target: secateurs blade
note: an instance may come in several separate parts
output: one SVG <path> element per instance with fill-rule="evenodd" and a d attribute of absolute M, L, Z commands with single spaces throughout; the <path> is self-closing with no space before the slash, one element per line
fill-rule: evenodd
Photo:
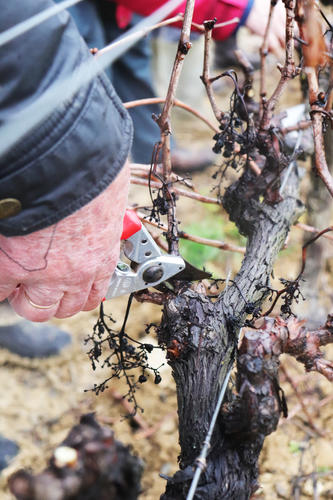
<path fill-rule="evenodd" d="M 180 279 L 195 280 L 210 277 L 209 273 L 195 268 L 184 261 L 182 257 L 162 253 L 150 234 L 134 211 L 127 210 L 125 214 L 121 239 L 124 242 L 123 247 L 123 253 L 130 262 L 130 265 L 122 260 L 118 262 L 117 266 L 111 279 L 105 298 L 110 299 L 119 296 L 132 293 L 150 287 L 155 287 L 175 276 Z"/>

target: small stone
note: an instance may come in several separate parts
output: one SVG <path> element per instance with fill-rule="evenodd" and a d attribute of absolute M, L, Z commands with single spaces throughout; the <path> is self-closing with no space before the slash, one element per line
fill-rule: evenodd
<path fill-rule="evenodd" d="M 277 494 L 278 497 L 284 499 L 288 500 L 290 497 L 290 495 L 288 489 L 286 485 L 280 482 L 275 485 L 275 490 Z"/>
<path fill-rule="evenodd" d="M 160 471 L 161 474 L 169 476 L 172 472 L 172 464 L 168 462 L 162 464 Z"/>
<path fill-rule="evenodd" d="M 73 467 L 77 464 L 78 456 L 77 450 L 73 448 L 66 446 L 60 446 L 54 450 L 54 462 L 55 466 L 59 468 L 63 468 L 69 466 L 69 467 Z"/>

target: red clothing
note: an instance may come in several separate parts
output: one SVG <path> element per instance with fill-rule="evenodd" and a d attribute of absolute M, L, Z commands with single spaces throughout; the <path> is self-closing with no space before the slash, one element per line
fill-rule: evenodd
<path fill-rule="evenodd" d="M 250 0 L 196 0 L 194 9 L 193 22 L 201 24 L 206 20 L 211 20 L 217 17 L 217 23 L 228 21 L 237 16 L 240 20 L 248 9 Z M 129 11 L 145 16 L 150 14 L 166 3 L 166 0 L 114 0 L 119 6 L 117 14 L 117 19 L 120 27 L 125 27 L 128 21 L 128 15 Z M 213 30 L 213 37 L 218 40 L 222 40 L 229 37 L 237 28 L 239 23 L 234 24 Z M 180 12 L 184 12 L 186 3 L 185 0 L 175 11 L 171 13 L 169 17 L 173 16 Z"/>

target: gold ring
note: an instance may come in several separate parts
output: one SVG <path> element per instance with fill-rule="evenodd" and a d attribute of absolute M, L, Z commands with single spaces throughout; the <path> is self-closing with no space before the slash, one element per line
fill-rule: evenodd
<path fill-rule="evenodd" d="M 30 298 L 26 292 L 25 290 L 24 293 L 27 301 L 35 308 L 40 309 L 50 309 L 57 305 L 59 301 L 55 303 L 48 305 L 39 305 L 33 302 Z"/>

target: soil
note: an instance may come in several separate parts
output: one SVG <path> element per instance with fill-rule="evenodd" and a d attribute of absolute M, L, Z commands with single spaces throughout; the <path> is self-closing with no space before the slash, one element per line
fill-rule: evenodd
<path fill-rule="evenodd" d="M 136 419 L 123 418 L 126 412 L 121 396 L 127 392 L 124 380 L 116 380 L 109 384 L 109 388 L 98 396 L 88 389 L 107 378 L 109 370 L 98 368 L 93 372 L 83 339 L 91 332 L 99 311 L 92 311 L 64 320 L 55 320 L 51 322 L 72 334 L 72 344 L 57 357 L 41 360 L 31 360 L 19 357 L 5 351 L 0 351 L 0 374 L 2 382 L 0 392 L 0 434 L 16 441 L 20 447 L 20 452 L 0 476 L 0 500 L 14 500 L 6 486 L 9 475 L 23 466 L 37 472 L 44 468 L 53 450 L 65 437 L 71 427 L 77 423 L 81 414 L 94 411 L 99 422 L 111 426 L 117 438 L 131 447 L 144 460 L 145 468 L 142 484 L 141 500 L 157 500 L 164 489 L 165 481 L 159 474 L 172 475 L 177 469 L 178 442 L 177 435 L 177 406 L 175 389 L 171 373 L 161 350 L 154 351 L 151 364 L 156 367 L 163 364 L 161 370 L 162 382 L 155 386 L 152 376 L 137 392 L 138 401 L 144 412 L 139 412 Z M 281 420 L 278 430 L 266 440 L 260 462 L 260 489 L 254 498 L 269 500 L 279 499 L 333 498 L 333 401 L 332 386 L 319 374 L 306 374 L 302 365 L 285 356 L 282 360 L 284 368 L 297 385 L 297 394 L 281 373 L 282 385 L 286 395 L 289 409 L 289 417 Z M 282 252 L 275 267 L 275 276 L 291 277 L 297 272 L 303 233 L 298 229 L 293 227 L 288 243 L 288 248 Z M 161 309 L 155 305 L 134 303 L 129 318 L 128 333 L 141 340 L 146 337 L 145 326 L 152 322 L 158 323 Z M 181 119 L 176 122 L 175 133 L 181 145 L 205 145 L 210 139 L 212 133 L 199 123 Z M 184 225 L 206 218 L 207 208 L 194 206 L 193 201 L 185 200 L 177 212 Z M 236 271 L 240 261 L 239 255 L 226 253 L 209 263 L 216 276 L 225 277 L 227 267 Z M 122 297 L 105 303 L 105 308 L 117 321 L 119 328 L 125 311 L 128 298 Z M 193 178 L 201 192 L 210 193 L 212 169 L 197 175 Z M 332 296 L 332 283 L 324 272 L 325 286 L 323 296 Z M 136 187 L 131 199 L 142 200 L 142 189 Z M 229 82 L 221 91 L 221 103 L 229 89 Z M 333 360 L 333 346 L 325 349 L 328 357 Z M 332 262 L 332 243 L 326 264 Z M 155 342 L 153 333 L 150 333 L 148 343 Z M 306 316 L 306 305 L 300 313 Z"/>

